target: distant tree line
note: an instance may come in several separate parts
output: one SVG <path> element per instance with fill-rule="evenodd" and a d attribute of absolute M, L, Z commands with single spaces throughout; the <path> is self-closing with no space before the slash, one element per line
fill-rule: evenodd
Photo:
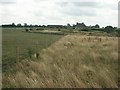
<path fill-rule="evenodd" d="M 44 25 L 40 26 L 42 25 L 31 25 L 33 24 L 28 25 L 27 23 L 24 23 L 24 25 L 20 24 L 21 23 L 17 24 L 14 23 L 10 24 L 0 25 L 4 28 L 5 27 L 47 27 Z"/>
<path fill-rule="evenodd" d="M 65 25 L 31 25 L 33 24 L 28 25 L 27 23 L 23 23 L 25 24 L 23 25 L 19 23 L 20 24 L 16 24 L 14 23 L 10 24 L 0 25 L 4 28 L 5 26 L 6 28 L 9 27 L 7 28 L 14 27 L 12 28 L 17 27 L 30 28 L 34 27 L 38 27 L 39 29 L 39 27 L 46 28 L 56 28 L 60 31 L 62 29 L 67 29 L 72 31 L 76 30 L 85 31 L 103 31 L 109 33 L 116 32 L 120 32 L 120 29 L 116 27 L 110 26 L 108 26 L 100 28 L 101 27 L 97 24 L 93 26 L 87 26 L 82 22 L 83 23 L 79 23 L 77 22 L 76 24 L 72 25 L 69 24 Z"/>

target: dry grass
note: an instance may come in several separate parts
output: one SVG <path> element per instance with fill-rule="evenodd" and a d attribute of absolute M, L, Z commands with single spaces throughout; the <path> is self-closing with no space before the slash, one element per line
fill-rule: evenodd
<path fill-rule="evenodd" d="M 3 76 L 3 86 L 6 87 L 11 87 L 38 88 L 59 88 L 77 88 L 113 88 L 117 87 L 118 81 L 117 83 L 118 75 L 118 52 L 117 54 L 118 46 L 118 38 L 112 37 L 103 37 L 87 36 L 67 35 L 60 40 L 55 43 L 48 48 L 44 49 L 40 52 L 40 56 L 39 60 L 35 61 L 23 60 L 23 62 L 21 62 L 19 66 L 19 70 L 15 73 L 5 76 Z"/>

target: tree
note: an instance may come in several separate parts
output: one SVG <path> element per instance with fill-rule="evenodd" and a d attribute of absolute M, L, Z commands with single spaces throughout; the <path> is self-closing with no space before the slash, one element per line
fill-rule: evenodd
<path fill-rule="evenodd" d="M 12 23 L 12 26 L 15 26 L 15 23 Z"/>
<path fill-rule="evenodd" d="M 41 26 L 45 28 L 47 26 L 43 25 Z"/>
<path fill-rule="evenodd" d="M 31 27 L 34 25 L 30 24 L 30 28 Z"/>
<path fill-rule="evenodd" d="M 74 30 L 76 25 L 74 24 L 73 24 L 73 28 Z"/>
<path fill-rule="evenodd" d="M 38 27 L 38 25 L 33 25 L 36 27 Z"/>
<path fill-rule="evenodd" d="M 68 22 L 67 26 L 70 27 L 71 26 Z"/>
<path fill-rule="evenodd" d="M 73 30 L 72 26 L 68 23 L 67 25 L 67 29 L 71 32 L 73 32 Z"/>
<path fill-rule="evenodd" d="M 24 23 L 24 26 L 27 27 L 27 23 Z"/>
<path fill-rule="evenodd" d="M 96 23 L 95 28 L 99 28 L 101 27 L 97 24 Z"/>
<path fill-rule="evenodd" d="M 114 27 L 110 26 L 106 26 L 105 29 L 106 32 L 109 33 L 113 32 L 114 31 Z"/>
<path fill-rule="evenodd" d="M 17 24 L 18 28 L 19 27 L 23 26 L 21 24 Z"/>

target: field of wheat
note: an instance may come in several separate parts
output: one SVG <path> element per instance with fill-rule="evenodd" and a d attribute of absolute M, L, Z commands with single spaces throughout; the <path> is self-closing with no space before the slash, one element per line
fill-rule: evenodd
<path fill-rule="evenodd" d="M 17 68 L 16 72 L 5 75 L 3 73 L 3 87 L 10 88 L 8 87 L 17 88 L 117 88 L 118 86 L 118 38 L 116 37 L 88 36 L 72 35 L 68 35 L 63 37 L 59 40 L 47 48 L 46 48 L 39 52 L 39 59 L 30 60 L 28 59 L 22 60 L 19 64 Z"/>

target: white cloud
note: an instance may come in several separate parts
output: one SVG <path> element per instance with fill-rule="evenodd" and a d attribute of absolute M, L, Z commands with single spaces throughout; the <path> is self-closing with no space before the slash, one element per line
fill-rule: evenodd
<path fill-rule="evenodd" d="M 29 24 L 66 24 L 68 23 L 73 24 L 77 22 L 84 22 L 88 25 L 92 24 L 93 25 L 97 23 L 101 25 L 102 26 L 110 25 L 117 26 L 118 22 L 118 9 L 117 11 L 118 5 L 118 0 L 111 0 L 107 1 L 103 0 L 92 0 L 92 3 L 91 0 L 68 0 L 46 0 L 1 0 L 0 3 L 0 7 L 2 11 L 0 13 L 2 19 L 0 22 L 0 24 L 11 23 L 13 22 L 18 23 L 25 23 L 25 22 Z"/>

